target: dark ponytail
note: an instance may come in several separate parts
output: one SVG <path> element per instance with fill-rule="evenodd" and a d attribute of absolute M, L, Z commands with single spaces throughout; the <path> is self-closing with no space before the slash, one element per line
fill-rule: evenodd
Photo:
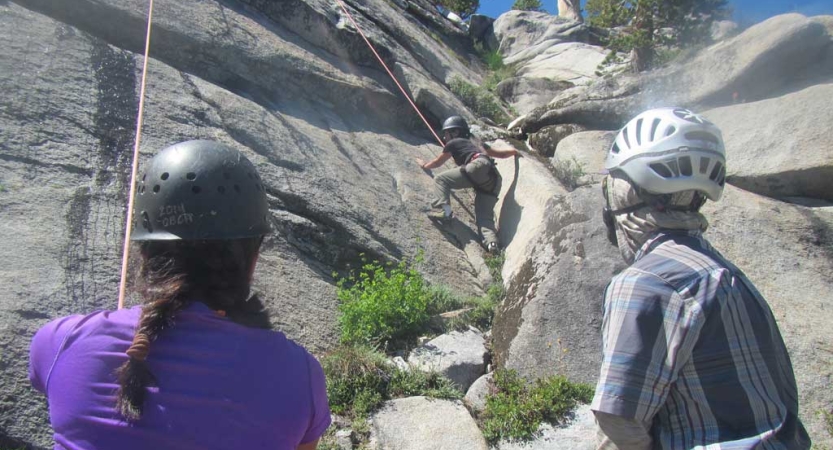
<path fill-rule="evenodd" d="M 173 326 L 176 313 L 194 301 L 200 301 L 234 320 L 257 326 L 268 326 L 268 319 L 260 302 L 249 298 L 250 275 L 262 237 L 244 239 L 205 241 L 145 241 L 140 244 L 141 258 L 136 289 L 143 299 L 144 304 L 132 344 L 126 352 L 129 358 L 116 372 L 119 384 L 116 407 L 119 413 L 129 421 L 138 421 L 142 415 L 147 386 L 156 386 L 156 380 L 146 361 L 152 343 L 164 330 Z M 246 319 L 255 316 L 257 320 Z"/>

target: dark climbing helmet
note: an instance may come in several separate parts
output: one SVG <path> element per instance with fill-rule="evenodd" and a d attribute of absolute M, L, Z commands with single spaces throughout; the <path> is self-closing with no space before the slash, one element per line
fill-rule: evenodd
<path fill-rule="evenodd" d="M 470 134 L 469 126 L 467 122 L 463 117 L 454 115 L 448 118 L 444 121 L 442 129 L 443 132 L 453 129 L 457 129 L 461 130 L 463 137 L 467 138 Z"/>
<path fill-rule="evenodd" d="M 253 164 L 239 151 L 213 141 L 195 140 L 175 144 L 164 149 L 147 163 L 146 170 L 138 182 L 134 207 L 132 241 L 233 239 L 260 236 L 269 233 L 268 209 L 266 197 L 262 182 Z"/>

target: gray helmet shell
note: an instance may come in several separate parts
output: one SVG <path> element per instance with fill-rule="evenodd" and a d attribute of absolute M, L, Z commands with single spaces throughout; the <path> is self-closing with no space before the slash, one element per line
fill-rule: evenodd
<path fill-rule="evenodd" d="M 133 229 L 131 240 L 138 241 L 173 240 L 200 240 L 233 239 L 260 236 L 269 233 L 268 208 L 265 192 L 261 179 L 252 163 L 239 151 L 213 141 L 195 140 L 176 144 L 165 148 L 148 162 L 144 173 L 137 184 L 133 215 Z"/>
<path fill-rule="evenodd" d="M 605 160 L 605 168 L 611 173 L 622 172 L 636 185 L 648 192 L 658 194 L 668 194 L 690 190 L 700 191 L 713 201 L 719 200 L 724 188 L 726 172 L 726 156 L 721 132 L 715 125 L 704 118 L 686 109 L 680 108 L 660 108 L 646 111 L 635 117 L 620 131 Z"/>
<path fill-rule="evenodd" d="M 443 124 L 442 131 L 446 131 L 452 129 L 461 129 L 466 136 L 470 132 L 469 126 L 467 122 L 463 117 L 459 116 L 451 116 L 445 120 Z"/>

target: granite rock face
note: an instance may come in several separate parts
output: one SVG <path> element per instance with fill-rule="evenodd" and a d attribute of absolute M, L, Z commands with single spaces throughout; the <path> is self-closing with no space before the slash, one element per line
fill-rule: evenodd
<path fill-rule="evenodd" d="M 232 4 L 195 1 L 156 4 L 140 155 L 140 163 L 170 144 L 189 139 L 214 139 L 241 150 L 256 164 L 267 190 L 274 233 L 266 238 L 255 276 L 255 287 L 270 310 L 274 326 L 317 353 L 335 343 L 336 298 L 332 272 L 359 266 L 359 253 L 388 261 L 410 258 L 423 249 L 426 277 L 472 296 L 483 294 L 485 267 L 472 265 L 464 247 L 435 227 L 422 211 L 431 198 L 433 181 L 418 168 L 415 158 L 432 159 L 439 151 L 432 138 L 341 10 L 326 2 L 259 2 L 255 0 Z M 142 1 L 25 1 L 0 3 L 0 88 L 5 94 L 0 114 L 0 254 L 8 263 L 0 273 L 0 346 L 3 371 L 0 380 L 0 446 L 52 447 L 44 398 L 31 389 L 27 380 L 28 346 L 33 333 L 49 319 L 116 307 L 127 192 L 137 116 L 147 4 Z M 464 33 L 438 20 L 433 32 L 422 20 L 390 3 L 347 5 L 379 52 L 435 124 L 453 110 L 469 114 L 442 82 L 453 74 L 479 80 L 480 73 L 452 50 L 466 42 Z M 458 196 L 462 229 L 470 225 L 471 197 Z"/>

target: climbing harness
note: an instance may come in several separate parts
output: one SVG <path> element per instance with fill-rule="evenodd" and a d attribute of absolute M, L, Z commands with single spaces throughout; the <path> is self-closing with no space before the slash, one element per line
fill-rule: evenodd
<path fill-rule="evenodd" d="M 470 163 L 481 156 L 487 159 L 490 163 L 489 174 L 489 182 L 482 184 L 477 183 L 467 172 L 465 166 L 459 168 L 460 172 L 471 184 L 473 188 L 478 192 L 485 195 L 496 197 L 498 196 L 495 192 L 486 190 L 483 186 L 491 182 L 496 182 L 499 174 L 496 168 L 496 165 L 493 159 L 487 156 L 480 154 L 475 154 L 469 162 Z"/>
<path fill-rule="evenodd" d="M 123 249 L 121 272 L 118 299 L 118 309 L 122 309 L 124 305 L 129 255 L 130 238 L 132 231 L 132 213 L 135 196 L 135 183 L 138 170 L 138 159 L 142 125 L 149 51 L 151 32 L 153 5 L 153 0 L 149 0 L 149 5 L 144 57 L 140 93 L 139 105 L 132 163 L 132 169 L 129 187 L 127 211 Z"/>

